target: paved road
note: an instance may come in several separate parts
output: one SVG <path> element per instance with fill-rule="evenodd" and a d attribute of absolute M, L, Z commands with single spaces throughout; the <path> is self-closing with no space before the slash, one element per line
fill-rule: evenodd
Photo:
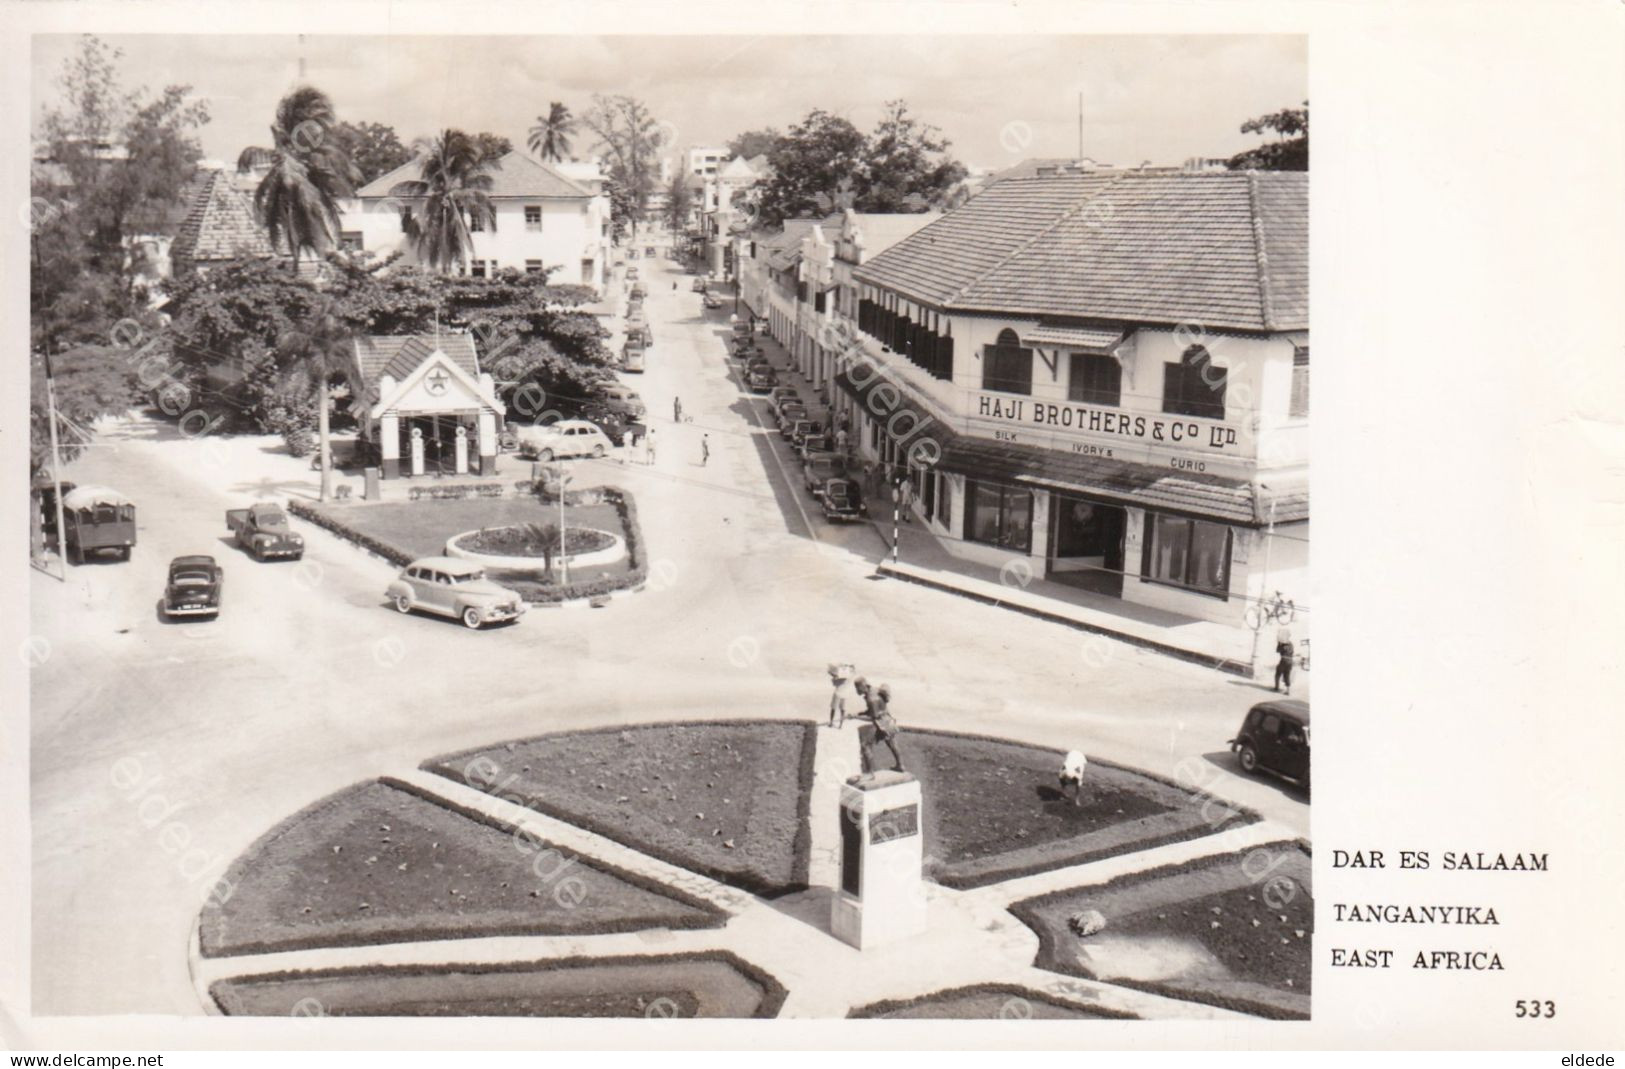
<path fill-rule="evenodd" d="M 116 485 L 140 504 L 139 544 L 132 562 L 74 568 L 66 585 L 35 573 L 31 625 L 51 653 L 33 673 L 34 1013 L 200 1013 L 186 975 L 186 946 L 201 900 L 228 861 L 277 821 L 338 788 L 452 749 L 568 727 L 708 716 L 819 717 L 827 702 L 826 662 L 851 658 L 871 677 L 891 682 L 901 723 L 990 733 L 1070 747 L 1175 777 L 1200 767 L 1209 789 L 1308 835 L 1308 806 L 1290 789 L 1238 776 L 1223 744 L 1259 690 L 1249 683 L 947 594 L 872 576 L 881 541 L 867 525 L 833 528 L 808 511 L 786 449 L 764 423 L 766 404 L 739 390 L 723 358 L 728 309 L 708 313 L 668 262 L 642 259 L 655 342 L 646 374 L 631 377 L 659 418 L 679 393 L 693 423 L 662 425 L 655 467 L 579 460 L 582 478 L 620 481 L 636 492 L 654 566 L 650 590 L 600 610 L 535 610 L 516 626 L 474 633 L 436 617 L 398 617 L 381 598 L 392 568 L 310 527 L 304 564 L 257 564 L 224 543 L 223 513 L 258 494 L 304 494 L 306 483 L 252 444 L 177 442 L 138 422 L 72 466 L 72 479 Z M 224 614 L 214 623 L 165 625 L 155 612 L 167 560 L 184 552 L 211 552 L 226 565 Z M 711 460 L 700 466 L 699 435 L 711 435 Z"/>

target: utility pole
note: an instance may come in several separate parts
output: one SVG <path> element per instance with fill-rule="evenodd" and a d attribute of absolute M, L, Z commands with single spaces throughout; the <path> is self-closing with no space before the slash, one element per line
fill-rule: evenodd
<path fill-rule="evenodd" d="M 48 335 L 45 348 L 45 363 L 49 437 L 52 457 L 52 474 L 54 486 L 54 503 L 56 526 L 57 552 L 59 563 L 59 580 L 65 582 L 67 561 L 65 515 L 62 490 L 61 473 L 62 467 L 57 426 L 57 410 L 54 388 L 54 379 L 50 348 L 51 341 Z"/>

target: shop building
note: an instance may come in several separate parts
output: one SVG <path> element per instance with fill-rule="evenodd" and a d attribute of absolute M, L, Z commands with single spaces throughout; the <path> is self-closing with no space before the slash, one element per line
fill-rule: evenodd
<path fill-rule="evenodd" d="M 1212 622 L 1241 623 L 1249 607 L 1279 591 L 1302 606 L 1308 597 L 1308 335 L 1307 174 L 1083 172 L 1002 179 L 970 201 L 852 269 L 852 305 L 838 297 L 825 335 L 837 350 L 836 403 L 862 453 L 911 483 L 917 516 L 954 555 L 1087 591 Z"/>

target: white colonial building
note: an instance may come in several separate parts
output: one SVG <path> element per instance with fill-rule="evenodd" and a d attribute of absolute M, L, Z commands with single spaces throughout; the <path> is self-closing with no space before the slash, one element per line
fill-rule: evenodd
<path fill-rule="evenodd" d="M 601 176 L 595 164 L 547 164 L 514 150 L 496 161 L 490 171 L 493 188 L 488 192 L 496 211 L 495 227 L 481 227 L 473 233 L 473 251 L 460 272 L 486 278 L 505 268 L 530 272 L 552 269 L 551 282 L 581 285 L 601 291 L 605 282 L 611 242 L 609 203 L 603 193 Z M 422 213 L 422 199 L 395 194 L 400 183 L 419 178 L 423 161 L 416 159 L 364 185 L 341 212 L 342 240 L 347 247 L 382 255 L 403 253 L 403 263 L 418 263 L 417 252 L 406 234 L 405 221 L 411 213 Z"/>
<path fill-rule="evenodd" d="M 839 343 L 836 401 L 861 451 L 912 482 L 919 516 L 960 557 L 1002 567 L 1021 560 L 1027 574 L 1188 617 L 1232 624 L 1277 589 L 1302 604 L 1308 596 L 1308 175 L 1104 171 L 1001 179 L 965 204 L 851 269 L 852 292 L 825 299 Z M 768 315 L 785 326 L 770 276 L 795 270 L 779 249 L 766 260 Z M 839 240 L 826 253 L 814 243 L 814 279 L 829 285 L 822 258 L 841 259 Z"/>

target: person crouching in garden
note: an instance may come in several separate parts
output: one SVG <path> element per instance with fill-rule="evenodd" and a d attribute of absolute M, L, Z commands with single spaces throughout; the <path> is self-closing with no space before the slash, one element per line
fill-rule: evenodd
<path fill-rule="evenodd" d="M 1059 777 L 1061 793 L 1063 798 L 1070 795 L 1075 805 L 1082 805 L 1082 786 L 1087 764 L 1086 758 L 1080 751 L 1072 750 L 1065 755 Z"/>

